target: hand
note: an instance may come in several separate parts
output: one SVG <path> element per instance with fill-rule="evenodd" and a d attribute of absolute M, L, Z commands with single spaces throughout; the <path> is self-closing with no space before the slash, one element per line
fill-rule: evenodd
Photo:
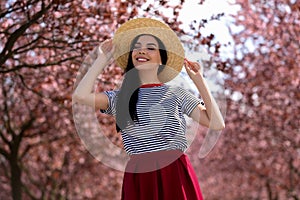
<path fill-rule="evenodd" d="M 202 67 L 198 62 L 194 62 L 190 61 L 185 58 L 184 61 L 184 66 L 189 76 L 192 80 L 197 76 L 201 75 L 202 77 Z"/>
<path fill-rule="evenodd" d="M 99 45 L 99 50 L 100 54 L 101 52 L 104 53 L 105 56 L 106 54 L 107 60 L 110 60 L 112 56 L 114 51 L 114 47 L 112 41 L 112 39 L 107 39 L 109 40 L 106 40 Z"/>
<path fill-rule="evenodd" d="M 114 51 L 114 47 L 112 43 L 112 39 L 108 39 L 108 40 L 103 41 L 100 45 L 93 49 L 94 50 L 90 53 L 90 57 L 94 60 L 98 59 L 103 60 L 105 60 L 107 62 L 111 59 Z"/>

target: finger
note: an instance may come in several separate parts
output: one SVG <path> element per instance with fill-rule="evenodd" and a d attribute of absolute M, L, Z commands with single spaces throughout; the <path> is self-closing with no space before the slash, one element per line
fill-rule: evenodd
<path fill-rule="evenodd" d="M 200 67 L 198 63 L 196 62 L 191 63 L 193 64 L 194 68 L 199 69 L 200 69 Z"/>
<path fill-rule="evenodd" d="M 107 58 L 110 59 L 112 58 L 115 47 L 114 46 L 112 43 L 112 40 L 111 40 L 107 43 L 108 45 L 106 47 L 105 53 Z"/>
<path fill-rule="evenodd" d="M 106 48 L 107 44 L 106 46 L 107 40 L 104 40 L 99 46 L 99 53 L 105 53 Z"/>
<path fill-rule="evenodd" d="M 189 61 L 189 64 L 193 67 L 191 68 L 199 70 L 200 68 L 199 63 L 197 62 L 193 62 Z"/>
<path fill-rule="evenodd" d="M 192 62 L 186 59 L 185 60 L 187 63 L 190 69 L 191 70 L 195 72 L 198 72 L 199 68 L 199 66 L 197 62 Z"/>
<path fill-rule="evenodd" d="M 92 59 L 96 59 L 98 55 L 98 47 L 94 48 L 89 54 L 90 58 Z"/>
<path fill-rule="evenodd" d="M 187 73 L 189 76 L 194 73 L 194 71 L 191 67 L 191 66 L 187 64 L 188 65 L 184 65 L 185 68 Z"/>
<path fill-rule="evenodd" d="M 184 66 L 186 70 L 188 70 L 188 66 L 187 63 L 184 63 Z"/>
<path fill-rule="evenodd" d="M 198 72 L 199 68 L 195 65 L 192 65 L 192 68 L 194 72 Z"/>
<path fill-rule="evenodd" d="M 110 38 L 109 40 L 105 40 L 103 43 L 102 47 L 102 51 L 106 54 L 110 52 L 112 49 L 112 41 Z"/>
<path fill-rule="evenodd" d="M 184 60 L 184 64 L 190 69 L 192 66 L 190 62 L 191 61 L 189 61 L 185 58 Z"/>
<path fill-rule="evenodd" d="M 184 65 L 186 68 L 188 64 L 186 59 L 184 59 Z"/>
<path fill-rule="evenodd" d="M 187 71 L 191 71 L 191 69 L 190 65 L 186 59 L 184 62 L 184 66 L 186 70 Z"/>

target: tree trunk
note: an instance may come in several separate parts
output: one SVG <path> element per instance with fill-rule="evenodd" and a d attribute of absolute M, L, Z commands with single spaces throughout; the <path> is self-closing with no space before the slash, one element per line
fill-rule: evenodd
<path fill-rule="evenodd" d="M 11 189 L 13 200 L 21 200 L 22 198 L 22 189 L 21 174 L 21 170 L 19 165 L 18 164 L 18 160 L 16 156 L 12 156 L 11 160 L 10 160 L 11 178 Z"/>

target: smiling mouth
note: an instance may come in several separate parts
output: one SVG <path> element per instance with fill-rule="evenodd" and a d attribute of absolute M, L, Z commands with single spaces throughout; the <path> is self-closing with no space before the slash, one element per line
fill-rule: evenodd
<path fill-rule="evenodd" d="M 135 59 L 139 62 L 145 62 L 149 61 L 149 59 L 142 57 L 138 57 Z"/>

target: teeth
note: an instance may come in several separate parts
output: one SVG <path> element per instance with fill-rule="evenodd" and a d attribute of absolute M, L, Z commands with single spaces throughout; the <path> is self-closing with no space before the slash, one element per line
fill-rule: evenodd
<path fill-rule="evenodd" d="M 144 58 L 137 58 L 137 61 L 141 61 L 144 62 L 149 60 L 145 58 Z"/>

